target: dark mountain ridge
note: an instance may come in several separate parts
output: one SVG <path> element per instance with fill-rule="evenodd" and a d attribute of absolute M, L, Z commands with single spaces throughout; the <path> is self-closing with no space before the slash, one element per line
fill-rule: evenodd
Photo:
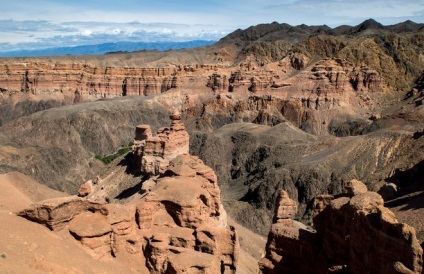
<path fill-rule="evenodd" d="M 293 33 L 299 34 L 295 37 L 301 40 L 306 40 L 308 37 L 319 34 L 324 34 L 336 36 L 341 35 L 346 35 L 355 36 L 367 30 L 377 30 L 397 33 L 412 32 L 418 31 L 424 27 L 424 23 L 416 23 L 409 20 L 397 24 L 385 26 L 378 22 L 372 19 L 369 19 L 356 26 L 352 26 L 344 25 L 333 28 L 326 25 L 310 26 L 305 25 L 305 24 L 294 26 L 284 23 L 273 22 L 269 24 L 261 24 L 254 26 L 252 26 L 244 30 L 238 29 L 220 40 L 219 43 L 224 43 L 234 40 L 246 42 L 250 42 L 259 40 L 268 41 L 275 41 L 276 39 L 291 40 Z"/>

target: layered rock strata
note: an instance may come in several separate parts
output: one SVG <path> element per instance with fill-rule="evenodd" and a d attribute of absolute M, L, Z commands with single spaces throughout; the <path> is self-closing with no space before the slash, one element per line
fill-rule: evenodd
<path fill-rule="evenodd" d="M 74 93 L 79 96 L 106 97 L 112 97 L 126 95 L 146 95 L 159 93 L 178 87 L 178 79 L 177 74 L 183 70 L 180 68 L 141 68 L 119 67 L 99 67 L 81 63 L 54 63 L 22 62 L 20 63 L 3 63 L 0 67 L 0 75 L 1 89 L 12 93 L 17 92 L 23 92 L 35 94 L 48 93 L 66 93 L 70 94 Z"/>
<path fill-rule="evenodd" d="M 286 193 L 282 191 L 277 205 L 275 218 L 269 234 L 266 249 L 266 257 L 259 262 L 262 273 L 421 273 L 423 262 L 423 252 L 413 227 L 397 221 L 394 214 L 384 206 L 384 201 L 378 193 L 368 191 L 363 183 L 353 180 L 346 187 L 347 193 L 339 196 L 327 195 L 318 196 L 314 202 L 314 213 L 313 221 L 315 230 L 299 228 L 291 219 L 295 211 L 295 203 L 287 197 Z"/>

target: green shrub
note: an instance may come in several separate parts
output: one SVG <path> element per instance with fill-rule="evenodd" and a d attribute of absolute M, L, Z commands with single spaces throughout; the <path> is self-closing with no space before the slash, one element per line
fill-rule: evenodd
<path fill-rule="evenodd" d="M 106 165 L 107 165 L 114 160 L 119 157 L 123 155 L 128 153 L 131 149 L 131 147 L 133 144 L 133 142 L 131 142 L 127 145 L 129 146 L 124 146 L 119 149 L 116 153 L 108 155 L 97 154 L 96 153 L 95 158 L 101 161 Z"/>

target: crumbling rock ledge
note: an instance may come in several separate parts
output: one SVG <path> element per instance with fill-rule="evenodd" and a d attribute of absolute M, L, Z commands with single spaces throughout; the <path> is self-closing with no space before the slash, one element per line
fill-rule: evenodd
<path fill-rule="evenodd" d="M 300 227 L 291 219 L 296 211 L 296 203 L 290 199 L 285 191 L 281 192 L 276 208 L 276 214 L 267 241 L 265 258 L 261 259 L 259 263 L 260 268 L 263 273 L 421 273 L 423 264 L 423 250 L 416 236 L 415 229 L 408 225 L 397 221 L 394 214 L 384 206 L 384 202 L 381 196 L 374 192 L 367 191 L 366 186 L 360 181 L 353 180 L 346 185 L 347 193 L 338 196 L 328 195 L 322 195 L 315 198 L 314 203 L 313 223 L 315 230 Z"/>
<path fill-rule="evenodd" d="M 17 214 L 29 220 L 37 222 L 46 226 L 52 230 L 59 230 L 61 229 L 78 214 L 85 211 L 98 212 L 103 215 L 107 215 L 108 213 L 107 209 L 103 204 L 86 200 L 81 198 L 73 197 L 56 198 L 50 199 L 33 204 L 30 208 L 24 209 Z"/>

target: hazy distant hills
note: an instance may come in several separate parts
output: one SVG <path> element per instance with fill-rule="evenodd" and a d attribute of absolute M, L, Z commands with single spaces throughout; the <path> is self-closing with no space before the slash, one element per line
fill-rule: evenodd
<path fill-rule="evenodd" d="M 175 50 L 185 48 L 192 48 L 210 45 L 215 43 L 217 41 L 199 40 L 192 40 L 194 41 L 178 42 L 125 42 L 105 43 L 94 45 L 86 45 L 70 47 L 59 47 L 43 49 L 29 50 L 20 50 L 5 52 L 0 52 L 0 57 L 26 57 L 49 56 L 78 55 L 91 55 L 122 52 L 132 52 L 144 50 L 158 50 L 162 51 L 169 50 Z"/>

